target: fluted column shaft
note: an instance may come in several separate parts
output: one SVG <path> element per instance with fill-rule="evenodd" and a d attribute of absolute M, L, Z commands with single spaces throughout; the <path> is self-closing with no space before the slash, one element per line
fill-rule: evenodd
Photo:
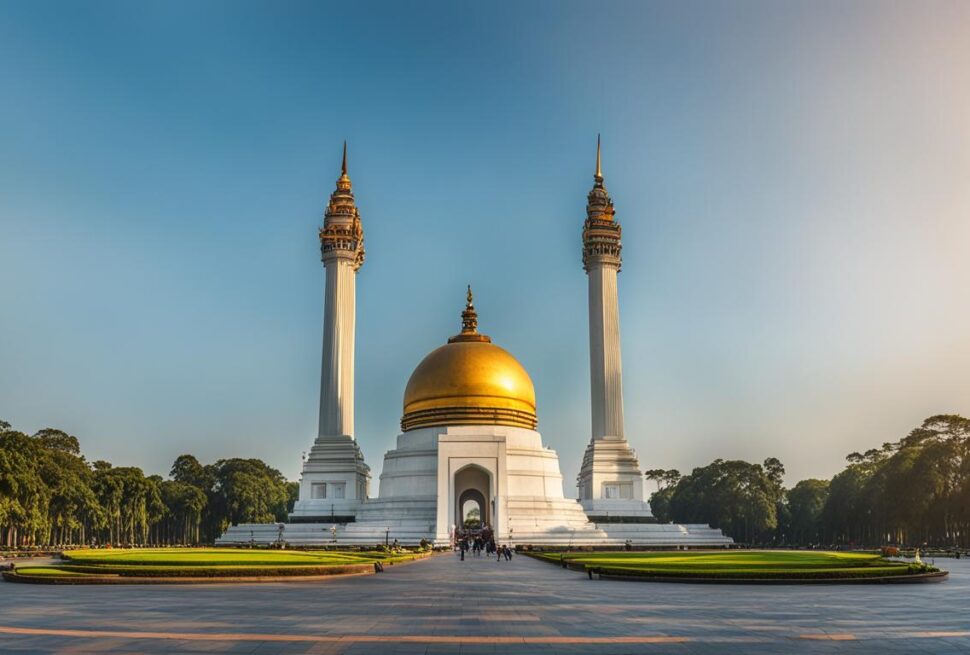
<path fill-rule="evenodd" d="M 624 439 L 621 351 L 617 283 L 618 266 L 608 262 L 594 262 L 588 267 L 589 293 L 589 317 L 592 439 Z"/>
<path fill-rule="evenodd" d="M 340 253 L 328 253 L 324 260 L 326 276 L 320 409 L 319 436 L 345 435 L 354 436 L 354 366 L 355 344 L 355 294 L 356 272 L 353 258 Z"/>

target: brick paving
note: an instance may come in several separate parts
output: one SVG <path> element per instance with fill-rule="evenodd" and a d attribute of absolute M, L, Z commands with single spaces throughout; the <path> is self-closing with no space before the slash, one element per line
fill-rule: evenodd
<path fill-rule="evenodd" d="M 511 563 L 469 556 L 463 563 L 450 554 L 404 566 L 388 567 L 384 574 L 323 581 L 243 585 L 84 587 L 0 584 L 0 652 L 277 653 L 485 654 L 552 653 L 965 653 L 970 652 L 970 561 L 941 560 L 951 579 L 939 584 L 836 586 L 717 586 L 596 580 L 518 555 Z"/>

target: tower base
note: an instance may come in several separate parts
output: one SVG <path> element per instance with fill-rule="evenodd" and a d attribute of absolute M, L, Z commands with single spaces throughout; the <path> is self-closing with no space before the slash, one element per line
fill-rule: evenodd
<path fill-rule="evenodd" d="M 361 504 L 367 497 L 370 478 L 370 470 L 356 441 L 348 435 L 332 435 L 317 438 L 304 464 L 301 476 L 299 497 L 290 516 L 290 521 L 301 523 L 320 521 L 343 523 L 354 521 Z"/>
<path fill-rule="evenodd" d="M 579 501 L 590 520 L 599 523 L 649 523 L 654 521 L 649 505 L 644 499 L 643 480 L 637 455 L 625 439 L 617 437 L 606 437 L 592 440 L 587 447 L 577 480 L 579 491 Z"/>

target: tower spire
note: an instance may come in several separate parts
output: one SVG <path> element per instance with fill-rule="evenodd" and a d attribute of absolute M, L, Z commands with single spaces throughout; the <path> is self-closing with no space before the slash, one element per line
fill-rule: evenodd
<path fill-rule="evenodd" d="M 602 171 L 601 166 L 601 142 L 600 133 L 597 137 L 596 170 L 594 176 L 597 186 L 601 186 L 603 181 Z"/>
<path fill-rule="evenodd" d="M 601 141 L 599 133 L 597 139 L 596 168 L 594 176 L 595 182 L 587 197 L 587 219 L 584 224 L 583 237 L 583 266 L 588 272 L 594 259 L 617 266 L 617 271 L 621 263 L 620 254 L 620 246 L 621 228 L 615 220 L 613 203 L 604 184 L 601 161 Z"/>
<path fill-rule="evenodd" d="M 359 213 L 356 206 L 351 181 L 347 173 L 347 144 L 344 140 L 340 177 L 336 180 L 336 189 L 331 195 L 330 200 L 324 213 L 324 225 L 319 234 L 324 262 L 327 262 L 328 254 L 352 258 L 355 272 L 362 264 L 364 259 L 363 234 Z"/>

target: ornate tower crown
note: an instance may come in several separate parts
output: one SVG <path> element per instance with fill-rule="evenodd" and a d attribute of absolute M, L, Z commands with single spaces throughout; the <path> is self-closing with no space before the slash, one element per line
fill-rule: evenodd
<path fill-rule="evenodd" d="M 332 193 L 324 215 L 324 224 L 319 233 L 323 261 L 334 258 L 348 258 L 352 260 L 355 271 L 359 269 L 365 259 L 365 252 L 363 244 L 363 232 L 358 211 L 355 204 L 351 181 L 347 173 L 347 145 L 344 141 L 341 175 L 336 182 L 336 190 Z"/>
<path fill-rule="evenodd" d="M 583 230 L 583 267 L 588 273 L 591 263 L 598 262 L 615 266 L 619 269 L 621 265 L 621 228 L 614 218 L 615 212 L 612 201 L 605 187 L 601 166 L 600 138 L 598 134 L 597 145 L 596 168 L 594 176 L 594 186 L 588 195 L 587 216 Z"/>

